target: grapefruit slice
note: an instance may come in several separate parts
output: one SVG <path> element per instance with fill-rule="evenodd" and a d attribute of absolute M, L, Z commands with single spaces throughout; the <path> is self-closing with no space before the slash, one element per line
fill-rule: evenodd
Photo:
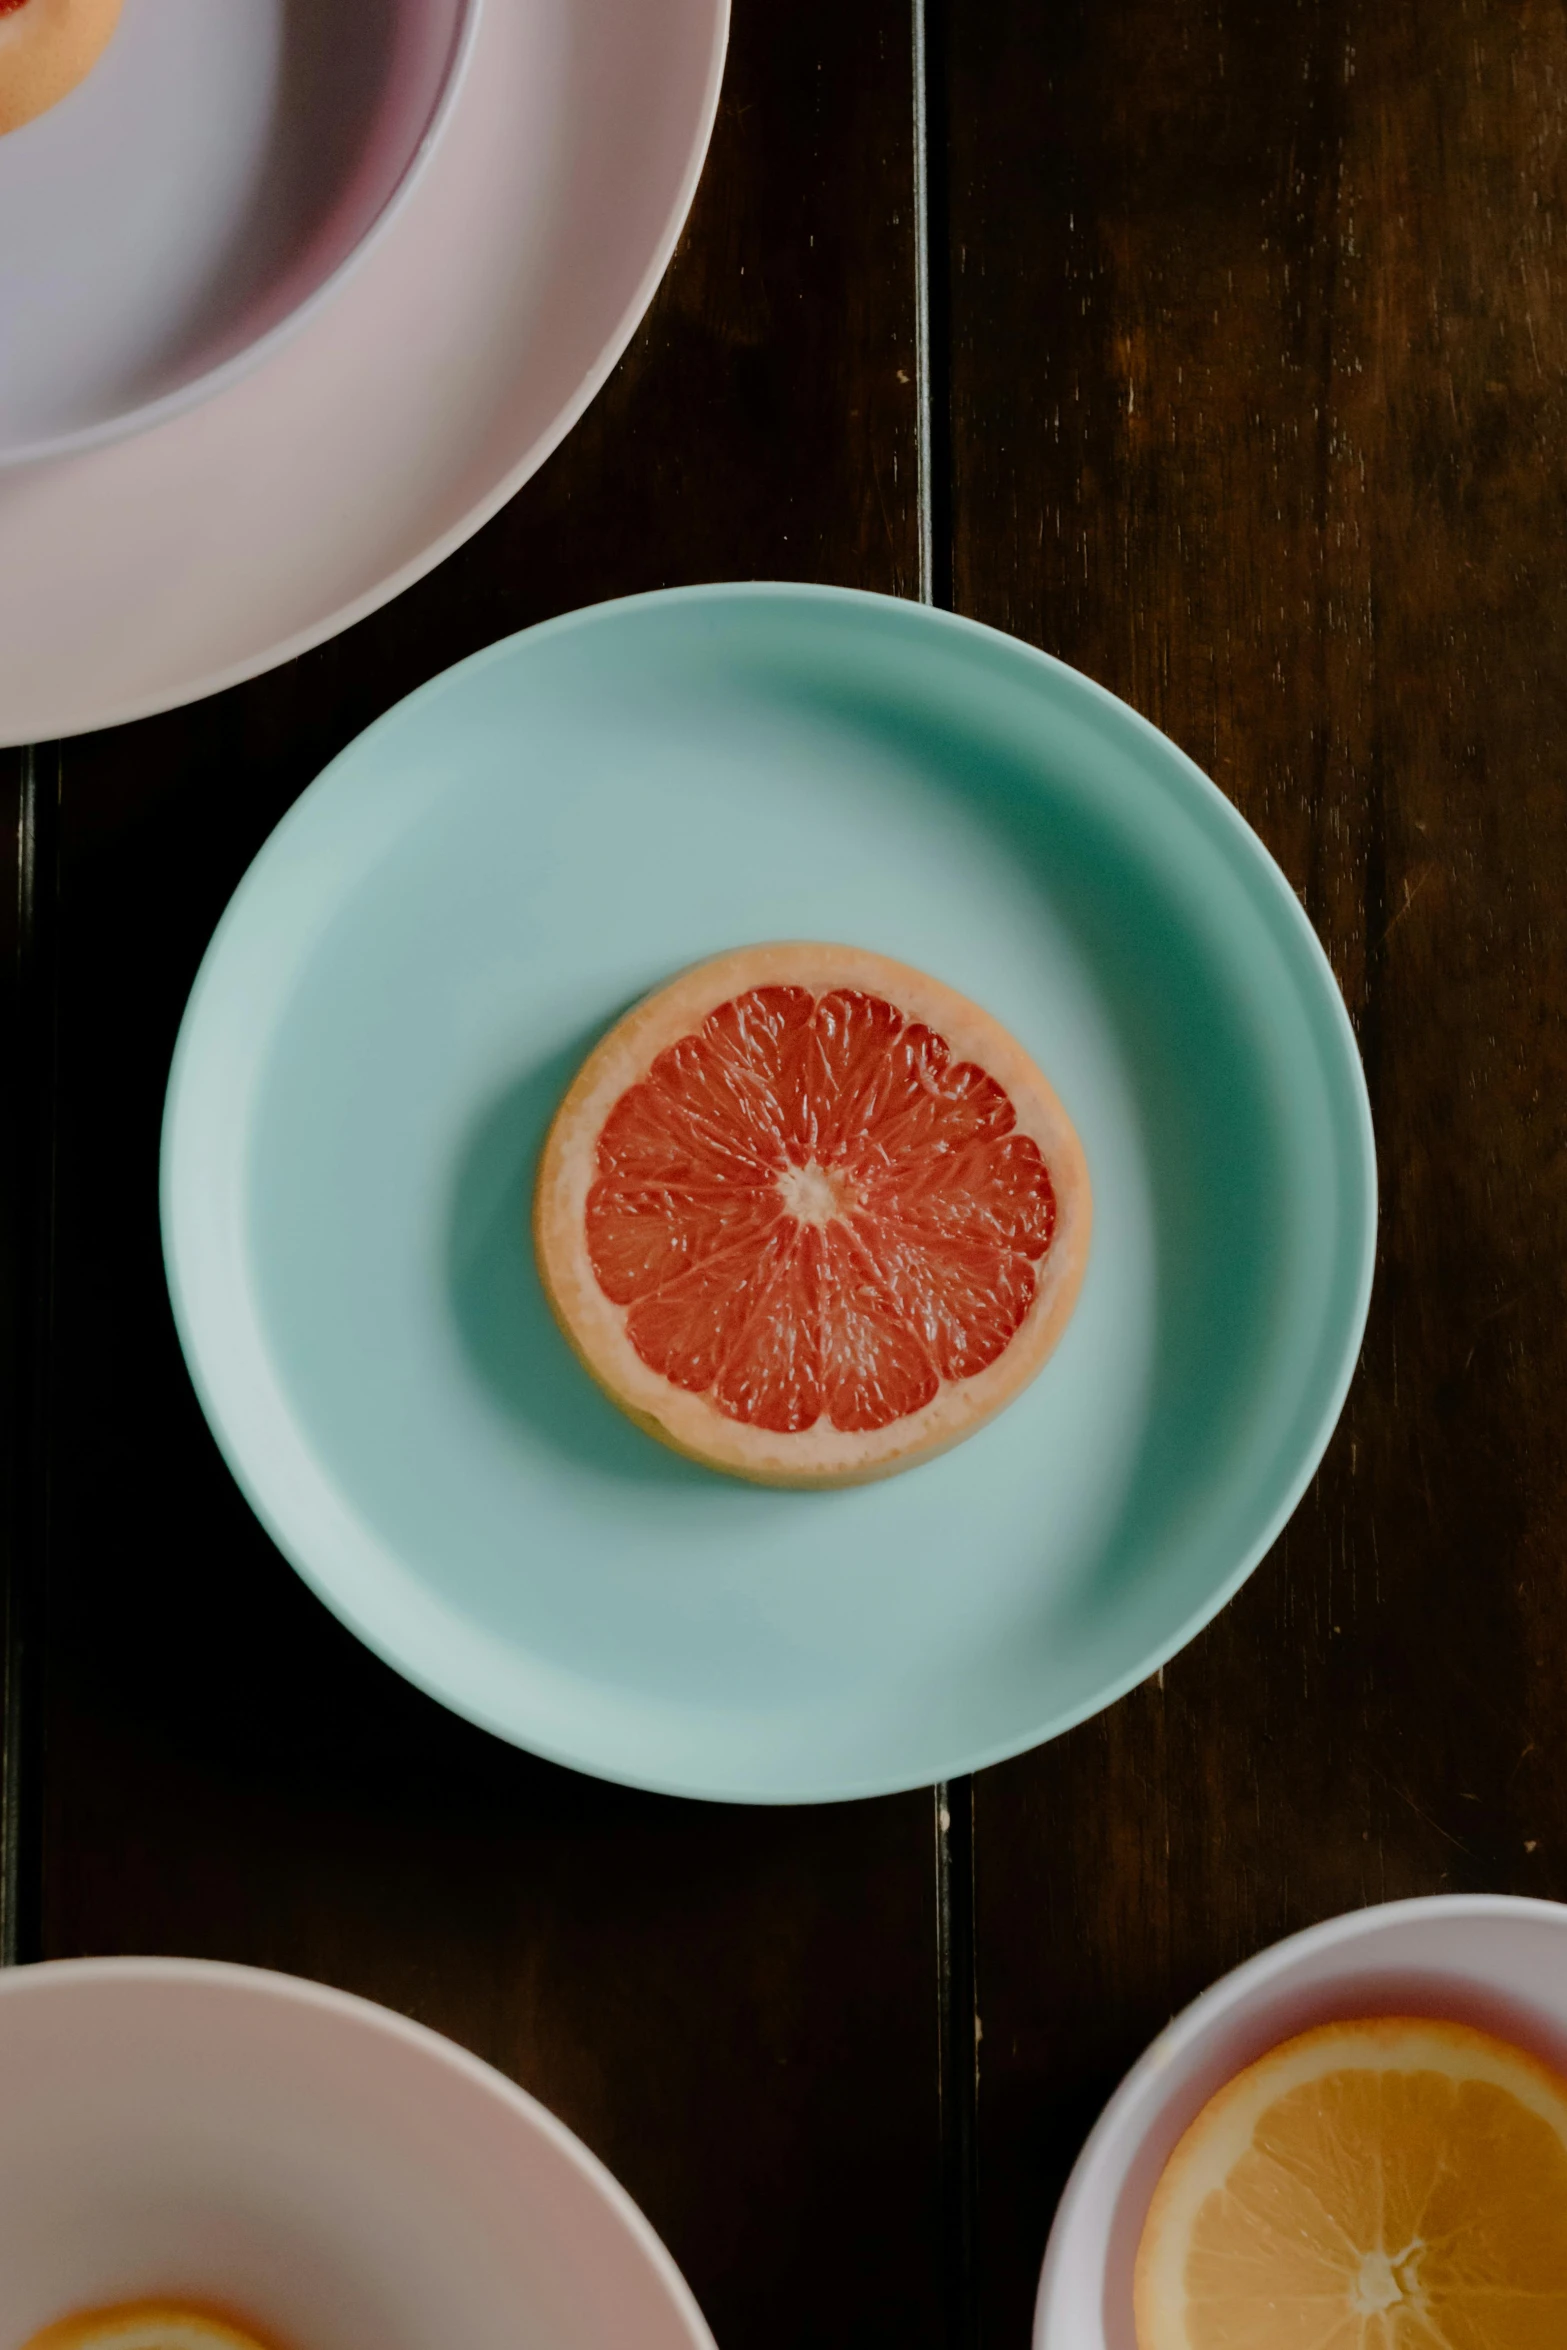
<path fill-rule="evenodd" d="M 1051 1087 L 1022 1050 L 985 1012 L 919 971 L 853 947 L 786 943 L 742 949 L 693 968 L 634 1008 L 597 1046 L 570 1087 L 544 1143 L 533 1222 L 541 1279 L 567 1339 L 611 1398 L 655 1437 L 712 1467 L 763 1483 L 846 1484 L 898 1471 L 966 1436 L 1015 1397 L 1042 1366 L 1069 1319 L 1084 1269 L 1091 1218 L 1090 1184 L 1078 1139 Z"/>
<path fill-rule="evenodd" d="M 266 2350 L 265 2344 L 211 2307 L 171 2302 L 140 2302 L 82 2312 L 51 2325 L 24 2344 L 24 2350 Z"/>
<path fill-rule="evenodd" d="M 1242 2072 L 1209 2102 L 1178 2144 L 1156 2188 L 1140 2243 L 1134 2287 L 1137 2350 L 1558 2350 L 1567 2340 L 1567 2083 L 1518 2048 L 1465 2026 L 1403 2018 L 1330 2024 L 1285 2043 Z"/>

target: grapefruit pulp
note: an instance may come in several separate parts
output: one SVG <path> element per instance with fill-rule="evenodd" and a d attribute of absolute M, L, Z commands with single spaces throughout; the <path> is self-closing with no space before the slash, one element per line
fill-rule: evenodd
<path fill-rule="evenodd" d="M 861 949 L 811 943 L 742 948 L 691 969 L 635 1007 L 595 1048 L 567 1092 L 544 1144 L 535 1193 L 534 1236 L 542 1283 L 569 1342 L 612 1399 L 655 1437 L 712 1467 L 768 1484 L 840 1485 L 895 1472 L 963 1438 L 1010 1401 L 1044 1364 L 1073 1310 L 1087 1254 L 1092 1201 L 1084 1155 L 1061 1103 L 1020 1046 L 987 1014 L 926 974 Z"/>
<path fill-rule="evenodd" d="M 1324 2025 L 1274 2049 L 1217 2092 L 1178 2143 L 1154 2192 L 1139 2248 L 1134 2287 L 1137 2350 L 1557 2350 L 1567 2339 L 1567 2083 L 1523 2050 L 1467 2026 L 1396 2017 Z"/>

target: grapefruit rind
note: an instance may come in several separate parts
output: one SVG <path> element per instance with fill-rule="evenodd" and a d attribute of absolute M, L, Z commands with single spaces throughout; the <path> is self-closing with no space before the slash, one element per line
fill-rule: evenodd
<path fill-rule="evenodd" d="M 1085 1269 L 1093 1213 L 1086 1159 L 1072 1123 L 1047 1080 L 1012 1037 L 985 1011 L 922 972 L 864 949 L 814 943 L 787 943 L 735 950 L 692 967 L 634 1007 L 587 1057 L 559 1107 L 543 1146 L 534 1199 L 534 1242 L 541 1283 L 562 1331 L 585 1368 L 616 1405 L 648 1434 L 686 1458 L 753 1482 L 786 1487 L 842 1487 L 894 1474 L 963 1440 L 1013 1400 L 1044 1366 L 1072 1315 Z M 819 996 L 847 988 L 882 998 L 944 1037 L 955 1061 L 976 1061 L 1010 1096 L 1019 1130 L 1038 1142 L 1055 1192 L 1056 1224 L 1028 1313 L 1000 1358 L 972 1377 L 946 1383 L 930 1403 L 872 1432 L 842 1431 L 824 1423 L 782 1435 L 728 1419 L 705 1395 L 682 1390 L 642 1361 L 626 1336 L 624 1314 L 599 1287 L 583 1239 L 587 1198 L 595 1176 L 597 1139 L 612 1108 L 662 1051 L 699 1029 L 710 1010 L 763 985 L 804 987 Z"/>
<path fill-rule="evenodd" d="M 1186 2267 L 1198 2216 L 1210 2196 L 1220 2193 L 1253 2143 L 1258 2123 L 1284 2096 L 1313 2082 L 1348 2072 L 1439 2074 L 1458 2084 L 1482 2083 L 1504 2091 L 1555 2132 L 1567 2160 L 1567 2081 L 1530 2053 L 1471 2026 L 1424 2018 L 1390 2016 L 1323 2025 L 1286 2041 L 1241 2071 L 1208 2101 L 1178 2141 L 1155 2187 L 1139 2243 L 1132 2285 L 1136 2350 L 1194 2350 Z"/>

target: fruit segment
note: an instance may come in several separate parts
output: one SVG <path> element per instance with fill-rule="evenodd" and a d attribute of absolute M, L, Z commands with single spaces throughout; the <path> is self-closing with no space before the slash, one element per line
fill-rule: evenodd
<path fill-rule="evenodd" d="M 1406 2018 L 1327 2025 L 1279 2048 L 1237 2077 L 1202 2111 L 1172 2155 L 1151 2204 L 1138 2257 L 1135 2296 L 1138 2350 L 1544 2350 L 1567 2343 L 1567 2084 L 1523 2052 L 1470 2028 Z"/>
<path fill-rule="evenodd" d="M 974 1064 L 953 1064 L 946 1041 L 881 999 L 848 989 L 815 998 L 803 988 L 771 987 L 719 1004 L 696 1033 L 666 1050 L 615 1106 L 600 1136 L 586 1219 L 589 1254 L 604 1294 L 629 1310 L 626 1329 L 642 1361 L 734 1418 L 784 1432 L 809 1428 L 824 1412 L 838 1430 L 875 1430 L 933 1400 L 942 1380 L 974 1375 L 999 1356 L 1025 1317 L 1054 1227 L 1055 1195 L 1037 1143 L 1019 1133 L 1007 1093 Z"/>
<path fill-rule="evenodd" d="M 122 0 L 0 0 L 0 136 L 22 126 L 58 103 L 91 71 L 115 29 Z"/>
<path fill-rule="evenodd" d="M 170 2302 L 138 2302 L 78 2313 L 51 2325 L 24 2345 L 24 2350 L 270 2350 L 268 2345 L 223 2313 L 199 2305 Z"/>

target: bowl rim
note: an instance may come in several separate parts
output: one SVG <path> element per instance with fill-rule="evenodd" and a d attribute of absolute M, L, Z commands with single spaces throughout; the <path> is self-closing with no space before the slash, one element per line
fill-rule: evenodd
<path fill-rule="evenodd" d="M 664 202 L 641 214 L 648 231 L 635 281 L 619 308 L 578 357 L 573 385 L 520 441 L 507 413 L 504 454 L 485 470 L 483 482 L 441 493 L 444 519 L 414 525 L 412 549 L 384 559 L 355 541 L 360 584 L 343 586 L 325 610 L 311 610 L 296 578 L 287 589 L 292 616 L 272 622 L 257 643 L 183 656 L 149 679 L 143 654 L 136 679 L 95 695 L 83 686 L 48 685 L 43 701 L 33 699 L 24 674 L 0 682 L 0 748 L 66 739 L 169 712 L 244 684 L 319 647 L 380 610 L 460 549 L 518 493 L 573 430 L 619 366 L 671 263 L 697 194 L 713 134 L 725 72 L 732 0 L 695 0 L 705 23 L 705 57 L 699 88 L 695 79 L 674 106 L 685 126 L 676 178 Z M 137 435 L 92 456 L 95 508 L 111 515 L 140 492 L 128 453 L 137 449 Z M 81 562 L 112 565 L 122 551 L 112 532 L 84 538 L 80 515 L 67 533 Z M 244 452 L 228 408 L 232 388 L 214 408 L 213 441 L 228 463 Z M 453 136 L 461 139 L 466 118 L 475 110 L 479 73 L 467 74 Z M 279 363 L 304 368 L 318 391 L 317 338 L 306 338 L 303 361 L 290 351 Z M 493 38 L 496 20 L 522 0 L 491 0 L 480 40 Z M 188 417 L 170 426 L 171 439 L 191 428 Z M 47 486 L 40 503 L 52 509 L 55 491 Z M 233 619 L 228 632 L 256 636 Z M 494 124 L 480 120 L 487 138 Z"/>
<path fill-rule="evenodd" d="M 160 1152 L 160 1219 L 165 1269 L 180 1346 L 210 1430 L 249 1505 L 276 1546 L 342 1623 L 403 1677 L 461 1716 L 545 1759 L 615 1783 L 701 1800 L 787 1805 L 857 1800 L 906 1791 L 1013 1758 L 1098 1715 L 1168 1662 L 1223 1609 L 1274 1545 L 1298 1506 L 1334 1434 L 1359 1358 L 1370 1303 L 1377 1241 L 1377 1166 L 1369 1097 L 1355 1034 L 1332 965 L 1291 884 L 1259 836 L 1214 782 L 1166 735 L 1121 698 L 1070 665 L 1008 633 L 933 606 L 877 592 L 819 584 L 757 580 L 654 590 L 585 606 L 499 639 L 426 681 L 355 736 L 305 788 L 255 854 L 218 921 L 193 981 L 175 1045 L 165 1100 Z M 945 1756 L 938 1769 L 882 1768 L 835 1784 L 740 1785 L 599 1761 L 576 1745 L 531 1734 L 452 1688 L 444 1677 L 370 1627 L 302 1553 L 251 1470 L 217 1400 L 208 1351 L 181 1267 L 180 1137 L 201 1028 L 229 934 L 261 888 L 272 850 L 339 770 L 411 710 L 522 648 L 641 611 L 768 601 L 830 608 L 915 632 L 929 629 L 1065 687 L 1125 738 L 1148 747 L 1161 783 L 1244 864 L 1257 889 L 1259 908 L 1272 910 L 1312 974 L 1349 1084 L 1353 1116 L 1345 1131 L 1360 1227 L 1353 1239 L 1354 1287 L 1316 1419 L 1256 1538 L 1172 1630 L 1089 1695 L 1018 1732 Z"/>
<path fill-rule="evenodd" d="M 1076 2159 L 1052 2220 L 1036 2293 L 1031 2338 L 1032 2350 L 1060 2350 L 1062 2313 L 1054 2307 L 1080 2208 L 1092 2197 L 1111 2200 L 1148 2131 L 1141 2131 L 1126 2157 L 1116 2154 L 1114 2142 L 1129 2113 L 1143 2100 L 1153 2079 L 1194 2048 L 1232 2010 L 1289 1975 L 1301 1960 L 1370 1938 L 1392 1925 L 1462 1919 L 1532 1922 L 1567 1934 L 1567 1905 L 1538 1897 L 1504 1894 L 1466 1893 L 1403 1897 L 1338 1914 L 1276 1941 L 1218 1978 L 1169 2021 L 1127 2071 L 1097 2118 Z M 1096 2308 L 1094 2334 L 1085 2341 L 1078 2327 L 1070 2338 L 1084 2350 L 1099 2350 L 1102 2341 Z"/>
<path fill-rule="evenodd" d="M 84 453 L 162 426 L 229 388 L 262 364 L 314 318 L 339 293 L 398 219 L 430 162 L 453 115 L 468 70 L 486 0 L 455 0 L 456 21 L 442 76 L 423 127 L 381 205 L 346 255 L 278 320 L 225 359 L 166 392 L 85 425 L 23 441 L 0 441 L 0 477 L 11 471 Z"/>
<path fill-rule="evenodd" d="M 509 2111 L 570 2168 L 643 2252 L 687 2333 L 692 2350 L 717 2350 L 705 2318 L 674 2258 L 627 2189 L 573 2131 L 536 2098 L 497 2069 L 446 2035 L 374 2000 L 307 1978 L 233 1961 L 154 1955 L 116 1955 L 53 1959 L 0 1970 L 0 2003 L 121 1985 L 175 1988 L 192 1985 L 310 2011 L 378 2035 L 438 2064 Z"/>

